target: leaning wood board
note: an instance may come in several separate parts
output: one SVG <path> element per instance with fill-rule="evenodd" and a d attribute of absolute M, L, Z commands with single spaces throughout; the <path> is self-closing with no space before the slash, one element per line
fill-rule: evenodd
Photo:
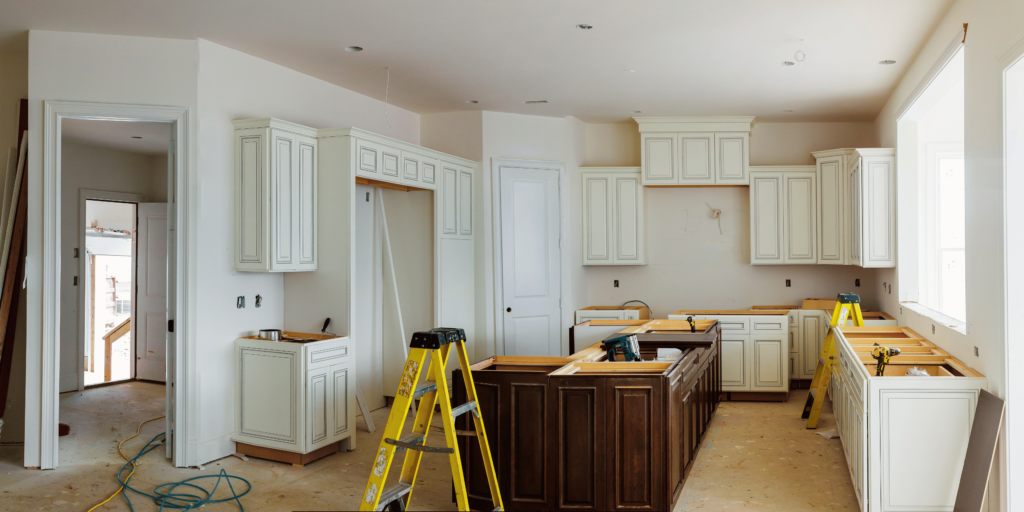
<path fill-rule="evenodd" d="M 567 358 L 517 357 L 518 368 L 497 356 L 471 366 L 480 410 L 485 423 L 505 510 L 633 510 L 670 511 L 675 505 L 721 396 L 721 369 L 719 357 L 719 334 L 717 324 L 712 333 L 673 332 L 679 344 L 702 342 L 702 346 L 681 348 L 682 355 L 671 362 L 610 363 L 598 342 Z M 480 511 L 493 509 L 477 443 L 472 438 L 460 437 L 460 450 L 471 508 Z M 467 400 L 460 370 L 455 370 L 452 402 L 459 405 Z M 665 344 L 640 340 L 641 354 L 653 354 Z M 468 418 L 457 418 L 457 428 L 466 429 Z M 568 374 L 574 367 L 587 370 Z"/>

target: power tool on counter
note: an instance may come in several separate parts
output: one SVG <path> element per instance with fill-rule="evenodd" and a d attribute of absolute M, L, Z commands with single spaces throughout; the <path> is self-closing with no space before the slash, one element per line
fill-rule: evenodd
<path fill-rule="evenodd" d="M 901 352 L 899 348 L 892 348 L 881 346 L 876 343 L 872 352 L 872 357 L 877 360 L 877 369 L 876 376 L 883 376 L 885 367 L 889 362 L 891 357 L 899 355 Z"/>
<path fill-rule="evenodd" d="M 687 316 L 686 320 L 689 324 L 691 331 L 689 332 L 693 333 L 696 333 L 696 326 L 694 318 L 691 316 Z"/>
<path fill-rule="evenodd" d="M 616 361 L 616 354 L 621 353 L 625 362 L 642 361 L 636 335 L 630 334 L 615 337 L 604 341 L 601 347 L 608 352 L 608 359 L 611 361 Z"/>

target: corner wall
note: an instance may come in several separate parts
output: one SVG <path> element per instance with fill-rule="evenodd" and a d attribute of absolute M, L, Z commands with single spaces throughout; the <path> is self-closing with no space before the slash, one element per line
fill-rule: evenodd
<path fill-rule="evenodd" d="M 874 288 L 884 309 L 910 327 L 988 377 L 988 391 L 1007 399 L 1006 321 L 1004 265 L 1014 263 L 1004 261 L 1003 102 L 1001 55 L 1024 34 L 1024 3 L 1017 0 L 956 0 L 939 23 L 875 120 L 882 145 L 895 148 L 897 137 L 896 112 L 926 75 L 965 22 L 969 23 L 964 52 L 965 65 L 964 94 L 965 138 L 967 335 L 961 334 L 899 305 L 905 293 L 898 287 L 903 266 L 878 272 Z M 1011 489 L 1021 489 L 1021 485 L 1011 485 L 1007 480 L 1007 437 L 1013 434 L 1019 439 L 1024 433 L 1017 423 L 1012 399 L 998 451 L 989 486 L 987 511 L 1010 511 L 1010 498 L 1018 509 L 1022 500 L 1019 490 L 1009 496 Z M 896 284 L 891 295 L 880 290 L 882 281 Z M 1023 477 L 1014 477 L 1014 484 L 1024 484 Z M 899 229 L 913 229 L 901 223 Z M 978 347 L 979 355 L 974 356 L 974 347 Z"/>

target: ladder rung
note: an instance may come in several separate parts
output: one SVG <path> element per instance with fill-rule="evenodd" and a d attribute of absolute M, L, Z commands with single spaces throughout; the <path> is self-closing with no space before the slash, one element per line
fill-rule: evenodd
<path fill-rule="evenodd" d="M 445 453 L 449 454 L 454 453 L 454 449 L 445 447 L 434 447 L 411 443 L 401 440 L 396 440 L 389 438 L 385 439 L 385 443 L 397 446 L 396 453 L 402 449 L 408 449 L 422 452 L 439 453 Z M 422 434 L 415 434 L 419 437 L 419 441 L 422 441 Z"/>
<path fill-rule="evenodd" d="M 474 430 L 458 430 L 454 430 L 456 436 L 477 437 L 478 433 Z M 434 432 L 439 433 L 443 435 L 445 432 L 443 427 L 432 426 L 431 429 Z"/>
<path fill-rule="evenodd" d="M 411 484 L 399 482 L 399 483 L 391 487 L 385 489 L 382 493 L 376 509 L 378 511 L 382 511 L 392 502 L 411 492 L 412 488 Z"/>
<path fill-rule="evenodd" d="M 480 415 L 476 412 L 477 404 L 475 401 L 471 401 L 456 407 L 452 409 L 452 418 L 456 418 L 461 415 L 472 410 L 475 414 Z"/>
<path fill-rule="evenodd" d="M 415 445 L 419 445 L 423 440 L 425 436 L 420 433 L 412 432 L 402 437 L 398 440 L 404 444 Z M 396 444 L 397 447 L 395 453 L 399 453 L 405 450 L 406 447 Z M 388 441 L 392 441 L 390 438 Z"/>
<path fill-rule="evenodd" d="M 438 388 L 435 381 L 425 381 L 418 385 L 416 389 L 413 393 L 413 399 L 418 398 L 430 391 L 434 391 Z"/>

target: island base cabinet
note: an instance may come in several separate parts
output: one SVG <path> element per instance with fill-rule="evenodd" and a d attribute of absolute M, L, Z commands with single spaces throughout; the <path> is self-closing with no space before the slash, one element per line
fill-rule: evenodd
<path fill-rule="evenodd" d="M 662 373 L 648 374 L 581 372 L 570 375 L 549 374 L 554 370 L 539 364 L 531 368 L 500 371 L 495 364 L 483 369 L 474 364 L 473 376 L 505 510 L 620 510 L 669 511 L 677 499 L 719 402 L 721 370 L 716 340 L 710 348 L 688 349 Z M 493 510 L 478 443 L 472 436 L 460 436 L 459 446 L 471 509 Z M 453 406 L 467 401 L 460 369 L 453 373 Z M 472 430 L 471 419 L 466 415 L 457 419 L 457 429 Z"/>

